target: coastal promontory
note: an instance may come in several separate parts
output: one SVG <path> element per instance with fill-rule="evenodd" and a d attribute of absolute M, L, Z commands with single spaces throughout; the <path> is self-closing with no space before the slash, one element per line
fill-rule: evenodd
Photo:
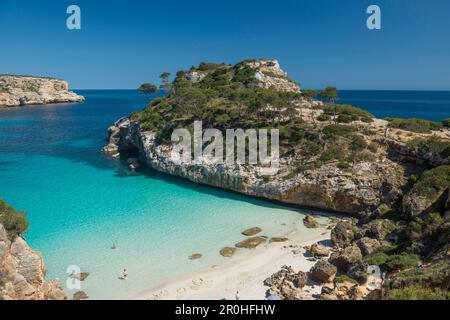
<path fill-rule="evenodd" d="M 289 79 L 276 60 L 247 60 L 234 65 L 204 63 L 189 70 L 178 72 L 167 96 L 155 99 L 142 111 L 116 122 L 109 130 L 109 143 L 103 151 L 113 154 L 131 152 L 138 153 L 141 162 L 151 168 L 196 182 L 293 205 L 343 212 L 360 217 L 378 216 L 401 199 L 410 176 L 434 167 L 449 164 L 447 149 L 450 139 L 450 130 L 437 123 L 410 119 L 377 119 L 368 112 L 353 106 L 333 103 L 331 98 L 314 99 L 308 90 L 301 92 L 299 85 Z M 214 164 L 204 160 L 202 164 L 192 163 L 177 164 L 171 159 L 170 135 L 175 128 L 192 128 L 192 122 L 202 118 L 204 127 L 217 128 L 224 131 L 230 128 L 278 128 L 280 138 L 280 166 L 277 175 L 263 176 L 257 166 L 248 164 Z"/>
<path fill-rule="evenodd" d="M 0 107 L 11 107 L 29 105 L 38 105 L 58 103 L 79 103 L 84 101 L 84 97 L 77 94 L 69 90 L 69 84 L 65 81 L 57 79 L 44 77 L 9 75 L 0 75 Z"/>

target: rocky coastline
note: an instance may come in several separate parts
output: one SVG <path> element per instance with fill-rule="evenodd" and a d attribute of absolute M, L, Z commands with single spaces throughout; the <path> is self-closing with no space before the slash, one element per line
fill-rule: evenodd
<path fill-rule="evenodd" d="M 65 81 L 57 79 L 28 76 L 6 75 L 0 75 L 0 107 L 15 107 L 29 105 L 38 105 L 60 103 L 82 103 L 85 99 L 83 97 L 69 90 L 69 84 Z"/>
<path fill-rule="evenodd" d="M 308 207 L 345 213 L 354 218 L 338 222 L 331 232 L 332 247 L 325 248 L 320 242 L 306 249 L 318 263 L 307 273 L 297 273 L 287 265 L 267 283 L 270 291 L 285 299 L 308 299 L 313 298 L 333 300 L 414 298 L 423 299 L 444 297 L 449 288 L 449 249 L 450 128 L 412 118 L 395 122 L 375 118 L 361 109 L 315 100 L 299 92 L 299 87 L 294 84 L 286 85 L 287 78 L 276 62 L 270 61 L 245 61 L 234 66 L 220 66 L 208 71 L 192 70 L 178 73 L 169 96 L 152 101 L 143 112 L 120 119 L 109 128 L 109 143 L 101 150 L 114 158 L 127 158 L 131 169 L 136 170 L 140 164 L 155 170 L 199 183 L 300 207 Z M 174 162 L 171 157 L 171 143 L 163 137 L 166 131 L 188 123 L 197 117 L 197 111 L 185 106 L 186 101 L 205 104 L 202 115 L 206 119 L 215 117 L 210 123 L 221 126 L 223 119 L 229 119 L 227 125 L 247 123 L 255 119 L 264 125 L 276 123 L 282 132 L 280 169 L 275 176 L 267 177 L 262 175 L 258 167 L 251 165 L 231 165 L 210 163 L 204 158 L 202 164 Z M 302 290 L 309 278 L 321 286 L 322 292 L 313 297 Z M 235 102 L 234 95 L 239 95 L 243 85 L 257 93 L 246 92 L 252 99 Z M 368 275 L 367 267 L 378 266 L 382 275 L 375 278 Z M 223 98 L 224 84 L 228 82 L 232 92 L 227 98 Z M 252 107 L 253 101 L 262 97 L 270 97 L 259 104 L 257 111 Z M 252 117 L 242 116 L 241 109 L 245 102 Z M 223 115 L 224 107 L 236 109 Z M 276 100 L 276 95 L 285 98 L 281 104 Z M 199 99 L 203 91 L 207 101 Z M 261 66 L 274 69 L 261 71 Z M 247 77 L 241 77 L 243 68 Z M 190 95 L 181 95 L 184 90 Z"/>
<path fill-rule="evenodd" d="M 373 119 L 369 122 L 356 120 L 338 126 L 356 128 L 367 144 L 375 148 L 371 154 L 347 167 L 342 168 L 338 161 L 332 161 L 313 168 L 307 168 L 299 172 L 293 171 L 299 159 L 290 151 L 297 146 L 287 146 L 280 160 L 280 169 L 277 175 L 270 177 L 265 177 L 258 166 L 236 164 L 232 165 L 211 163 L 205 158 L 201 164 L 193 163 L 176 163 L 171 158 L 171 143 L 161 143 L 155 131 L 150 128 L 144 128 L 141 121 L 128 117 L 119 120 L 109 128 L 109 141 L 102 151 L 115 157 L 132 155 L 130 160 L 136 169 L 137 161 L 155 170 L 190 180 L 194 182 L 237 192 L 252 196 L 276 201 L 290 205 L 340 212 L 367 219 L 379 216 L 386 207 L 392 205 L 402 197 L 403 189 L 412 171 L 419 171 L 431 165 L 436 166 L 449 164 L 450 160 L 432 151 L 421 148 L 414 150 L 408 145 L 411 140 L 438 137 L 445 142 L 450 142 L 450 129 L 443 129 L 425 134 L 415 133 L 389 127 L 389 122 L 381 119 Z M 253 70 L 257 85 L 249 84 L 250 87 L 268 87 L 283 92 L 299 92 L 299 86 L 286 79 L 277 61 L 270 60 L 265 62 L 248 62 L 248 67 Z M 324 115 L 323 102 L 301 96 L 295 103 L 295 117 L 301 117 L 303 122 L 315 128 L 335 127 L 336 120 L 316 121 Z M 192 71 L 184 75 L 185 80 L 197 83 L 206 77 L 206 72 Z M 269 76 L 257 77 L 263 73 L 283 77 L 275 81 Z M 316 158 L 307 155 L 306 162 Z M 270 70 L 265 69 L 261 70 L 261 65 Z"/>
<path fill-rule="evenodd" d="M 2 224 L 0 224 L 0 300 L 66 300 L 67 296 L 64 292 L 60 280 L 55 280 L 47 282 L 45 279 L 45 265 L 41 253 L 30 248 L 26 242 L 21 236 L 17 236 L 12 240 L 9 238 L 6 230 Z"/>

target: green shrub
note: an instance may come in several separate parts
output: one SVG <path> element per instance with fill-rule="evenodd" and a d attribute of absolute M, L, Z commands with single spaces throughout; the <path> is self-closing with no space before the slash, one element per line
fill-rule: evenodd
<path fill-rule="evenodd" d="M 382 265 L 382 269 L 389 271 L 397 271 L 406 269 L 411 268 L 417 265 L 417 264 L 420 260 L 418 256 L 413 254 L 403 253 L 401 253 L 401 254 L 389 256 L 388 260 Z"/>
<path fill-rule="evenodd" d="M 383 265 L 388 261 L 389 257 L 386 253 L 382 252 L 375 252 L 365 257 L 365 263 L 366 261 L 369 265 L 373 265 L 381 267 Z"/>
<path fill-rule="evenodd" d="M 442 159 L 446 159 L 450 158 L 450 142 L 444 140 L 434 135 L 427 138 L 417 138 L 410 140 L 407 144 L 408 148 L 412 149 L 415 153 L 427 154 L 434 158 L 438 156 Z"/>
<path fill-rule="evenodd" d="M 336 113 L 338 116 L 338 122 L 348 123 L 350 122 L 357 121 L 370 122 L 373 120 L 374 116 L 368 112 L 360 108 L 355 107 L 350 105 L 334 104 L 329 104 L 324 107 L 324 113 L 329 115 L 333 115 Z"/>
<path fill-rule="evenodd" d="M 450 165 L 444 165 L 424 172 L 422 175 L 413 187 L 411 191 L 414 194 L 425 197 L 429 199 L 433 199 L 436 197 L 445 189 L 450 185 Z"/>
<path fill-rule="evenodd" d="M 395 289 L 389 290 L 383 300 L 446 300 L 447 294 L 443 291 L 439 289 L 425 288 L 418 286 L 414 286 L 412 287 L 408 287 L 400 289 Z"/>
<path fill-rule="evenodd" d="M 324 162 L 328 162 L 332 160 L 340 160 L 344 158 L 345 154 L 343 149 L 337 146 L 332 146 L 327 149 L 323 151 L 320 157 L 320 160 Z"/>
<path fill-rule="evenodd" d="M 390 127 L 418 133 L 431 133 L 432 130 L 437 130 L 443 127 L 441 123 L 435 122 L 427 120 L 419 119 L 412 119 L 390 118 L 386 118 L 385 120 L 389 121 L 389 125 Z"/>
<path fill-rule="evenodd" d="M 339 169 L 344 170 L 348 169 L 350 167 L 350 163 L 348 161 L 342 160 L 344 161 L 340 161 L 337 166 Z"/>
<path fill-rule="evenodd" d="M 222 64 L 213 63 L 209 62 L 205 63 L 206 62 L 202 62 L 197 69 L 201 71 L 208 71 L 217 69 L 223 67 L 227 66 L 226 65 L 222 63 Z"/>
<path fill-rule="evenodd" d="M 355 279 L 348 277 L 350 276 L 344 275 L 339 275 L 341 276 L 336 276 L 334 281 L 337 283 L 349 282 L 350 283 L 357 285 L 359 285 L 358 281 L 355 280 Z"/>
<path fill-rule="evenodd" d="M 355 128 L 351 126 L 335 124 L 332 124 L 325 127 L 324 127 L 322 131 L 325 136 L 325 138 L 329 139 L 334 138 L 338 136 L 347 137 L 354 133 L 355 132 Z"/>
<path fill-rule="evenodd" d="M 350 149 L 354 152 L 359 152 L 367 148 L 368 145 L 364 138 L 359 135 L 354 135 L 352 138 L 350 145 Z"/>
<path fill-rule="evenodd" d="M 449 128 L 450 126 L 450 118 L 448 118 L 443 120 L 442 121 L 442 125 L 447 128 Z"/>
<path fill-rule="evenodd" d="M 8 205 L 2 200 L 0 198 L 0 222 L 5 228 L 8 234 L 8 237 L 12 240 L 18 235 L 23 233 L 27 230 L 28 226 L 28 222 L 24 213 L 16 211 L 14 208 Z"/>
<path fill-rule="evenodd" d="M 378 144 L 376 142 L 372 142 L 368 145 L 368 149 L 373 153 L 377 153 L 379 145 L 378 147 Z"/>
<path fill-rule="evenodd" d="M 318 116 L 317 120 L 320 121 L 329 121 L 331 120 L 331 116 L 327 114 L 323 113 L 322 114 Z"/>

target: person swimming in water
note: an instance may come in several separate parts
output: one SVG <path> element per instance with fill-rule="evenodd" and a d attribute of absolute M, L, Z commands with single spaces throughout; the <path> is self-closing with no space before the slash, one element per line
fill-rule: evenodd
<path fill-rule="evenodd" d="M 122 273 L 122 278 L 120 279 L 125 280 L 126 280 L 128 276 L 128 272 L 127 269 L 124 269 Z"/>

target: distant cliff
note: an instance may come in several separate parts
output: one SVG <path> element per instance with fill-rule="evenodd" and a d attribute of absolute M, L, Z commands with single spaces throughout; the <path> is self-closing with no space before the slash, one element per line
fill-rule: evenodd
<path fill-rule="evenodd" d="M 85 101 L 83 97 L 69 90 L 69 86 L 66 81 L 50 78 L 44 78 L 28 76 L 4 75 L 0 75 L 0 107 L 7 107 L 29 105 L 37 105 L 57 103 L 77 103 Z"/>

